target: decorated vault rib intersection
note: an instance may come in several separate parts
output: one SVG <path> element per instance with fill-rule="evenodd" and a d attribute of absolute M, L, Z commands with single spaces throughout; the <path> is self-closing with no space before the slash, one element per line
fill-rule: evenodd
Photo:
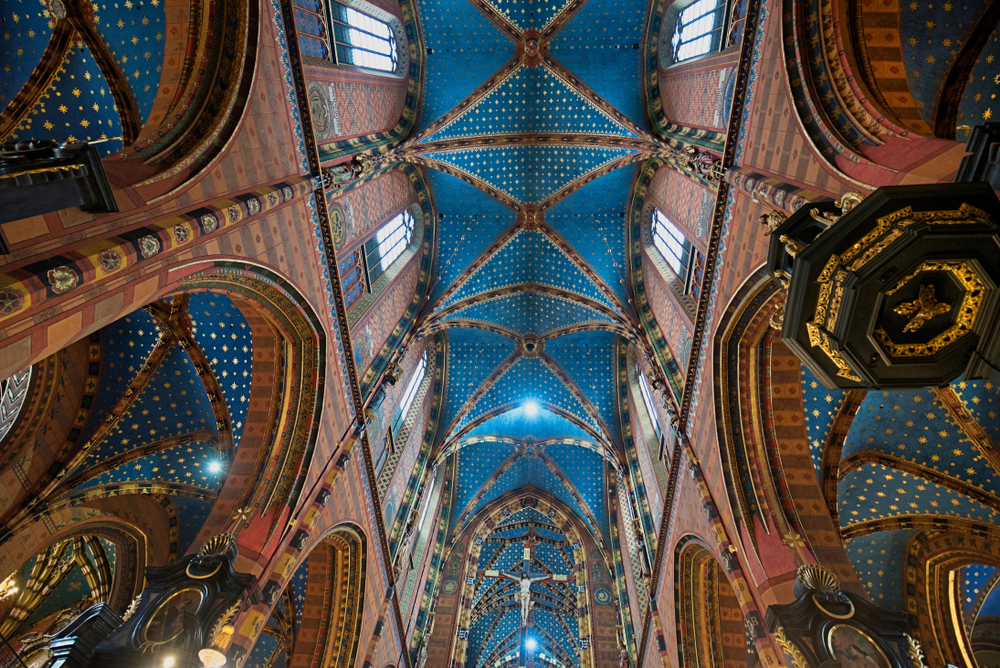
<path fill-rule="evenodd" d="M 633 343 L 650 354 L 628 287 L 626 217 L 638 163 L 653 157 L 680 162 L 678 149 L 650 134 L 642 106 L 640 50 L 647 19 L 644 3 L 603 0 L 534 3 L 476 0 L 420 0 L 417 12 L 426 50 L 425 83 L 413 137 L 373 157 L 379 172 L 406 162 L 424 167 L 440 220 L 430 294 L 417 322 L 416 336 L 444 333 L 445 349 L 443 402 L 431 460 L 439 464 L 452 456 L 456 472 L 447 530 L 449 550 L 476 533 L 479 569 L 569 574 L 582 547 L 553 525 L 552 518 L 525 505 L 483 536 L 477 533 L 498 504 L 556 504 L 591 538 L 601 583 L 621 582 L 608 549 L 617 533 L 609 471 L 627 477 L 631 436 L 621 390 L 623 347 Z M 464 640 L 467 665 L 487 666 L 523 652 L 518 584 L 505 577 L 472 573 L 473 599 Z M 589 641 L 590 618 L 579 617 L 581 595 L 595 601 L 596 587 L 548 581 L 530 584 L 533 609 L 527 628 L 539 652 L 565 666 L 578 666 Z M 601 605 L 612 605 L 611 588 L 600 588 Z"/>

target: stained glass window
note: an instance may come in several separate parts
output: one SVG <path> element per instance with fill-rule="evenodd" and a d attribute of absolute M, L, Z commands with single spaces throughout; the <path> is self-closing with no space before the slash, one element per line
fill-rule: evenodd
<path fill-rule="evenodd" d="M 387 23 L 347 5 L 331 0 L 324 4 L 321 0 L 294 0 L 295 23 L 298 29 L 300 48 L 304 56 L 344 65 L 350 65 L 388 72 L 395 72 L 398 62 L 397 45 L 393 31 Z"/>
<path fill-rule="evenodd" d="M 375 282 L 392 264 L 406 248 L 411 240 L 414 226 L 414 220 L 410 211 L 404 210 L 382 225 L 375 235 L 364 244 L 364 253 L 368 279 L 368 286 L 372 286 Z"/>
<path fill-rule="evenodd" d="M 720 40 L 724 24 L 726 3 L 722 0 L 698 0 L 681 11 L 677 19 L 672 40 L 673 52 L 673 62 L 677 63 L 709 52 L 719 48 Z"/>

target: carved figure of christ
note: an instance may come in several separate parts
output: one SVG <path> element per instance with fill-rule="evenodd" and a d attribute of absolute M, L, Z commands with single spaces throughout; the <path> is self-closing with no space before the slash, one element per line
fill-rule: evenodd
<path fill-rule="evenodd" d="M 520 589 L 518 596 L 521 608 L 521 629 L 527 628 L 528 618 L 532 605 L 530 588 L 532 583 L 548 581 L 563 582 L 575 581 L 575 576 L 571 576 L 556 574 L 549 575 L 544 573 L 533 572 L 530 565 L 531 553 L 531 547 L 527 545 L 523 549 L 523 569 L 519 572 L 509 572 L 491 569 L 478 571 L 477 575 L 481 577 L 496 577 L 509 579 L 518 582 Z"/>

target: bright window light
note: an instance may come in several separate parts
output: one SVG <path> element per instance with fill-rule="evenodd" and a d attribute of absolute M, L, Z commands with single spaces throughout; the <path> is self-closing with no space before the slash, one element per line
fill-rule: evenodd
<path fill-rule="evenodd" d="M 539 408 L 538 404 L 533 401 L 529 401 L 524 404 L 524 410 L 526 415 L 530 417 L 536 416 L 538 414 Z"/>
<path fill-rule="evenodd" d="M 216 461 L 212 461 L 208 466 L 209 472 L 214 474 L 220 472 L 222 468 L 222 464 Z"/>
<path fill-rule="evenodd" d="M 529 638 L 526 642 L 526 646 L 529 651 L 534 651 L 537 647 L 537 642 L 533 639 Z"/>

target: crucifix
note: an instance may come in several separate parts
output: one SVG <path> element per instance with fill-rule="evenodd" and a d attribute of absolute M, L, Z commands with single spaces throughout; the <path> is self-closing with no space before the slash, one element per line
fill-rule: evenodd
<path fill-rule="evenodd" d="M 522 556 L 523 562 L 522 569 L 518 572 L 510 572 L 493 569 L 477 570 L 477 576 L 511 579 L 519 584 L 520 590 L 517 596 L 521 606 L 520 647 L 520 659 L 518 665 L 522 667 L 526 665 L 527 649 L 526 645 L 529 616 L 533 603 L 530 590 L 532 583 L 549 581 L 558 582 L 568 582 L 575 581 L 576 577 L 571 575 L 549 574 L 533 571 L 530 564 L 532 549 L 541 542 L 535 537 L 533 528 L 522 542 Z"/>

